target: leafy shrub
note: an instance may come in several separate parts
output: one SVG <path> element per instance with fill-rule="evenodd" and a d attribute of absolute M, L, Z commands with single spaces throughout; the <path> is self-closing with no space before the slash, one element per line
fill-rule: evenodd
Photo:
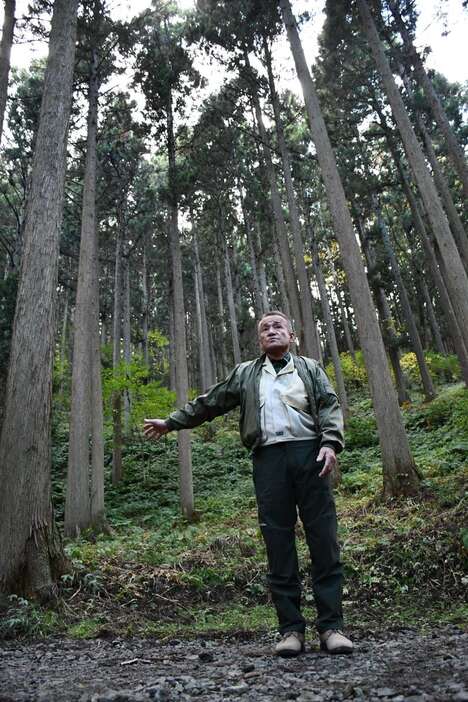
<path fill-rule="evenodd" d="M 6 610 L 0 618 L 0 639 L 10 639 L 22 636 L 46 636 L 54 627 L 58 618 L 55 612 L 41 608 L 24 598 L 12 594 L 8 599 L 8 606 Z"/>
<path fill-rule="evenodd" d="M 422 427 L 432 429 L 446 425 L 447 433 L 454 430 L 462 440 L 465 435 L 468 441 L 468 392 L 465 388 L 459 387 L 451 387 L 444 391 L 434 400 L 430 403 L 414 411 L 409 411 L 407 415 L 406 423 L 409 428 L 416 427 Z"/>
<path fill-rule="evenodd" d="M 460 379 L 460 369 L 457 357 L 453 355 L 446 356 L 433 352 L 426 352 L 425 357 L 428 369 L 433 381 L 438 382 L 444 382 L 456 380 Z M 420 383 L 420 375 L 419 368 L 415 352 L 410 352 L 403 355 L 400 360 L 401 367 L 412 382 L 416 383 Z"/>
<path fill-rule="evenodd" d="M 348 390 L 352 389 L 357 390 L 367 386 L 367 374 L 363 359 L 362 352 L 357 351 L 354 360 L 349 352 L 340 353 L 340 361 L 346 387 Z M 332 362 L 326 366 L 326 371 L 332 383 L 336 385 L 336 380 L 334 368 Z"/>
<path fill-rule="evenodd" d="M 442 382 L 451 382 L 459 380 L 461 378 L 461 374 L 459 362 L 457 356 L 453 355 L 449 355 L 445 356 L 434 352 L 428 352 L 425 355 L 429 370 L 433 379 Z"/>
<path fill-rule="evenodd" d="M 346 447 L 350 449 L 368 447 L 378 444 L 378 438 L 375 418 L 372 413 L 367 416 L 358 415 L 349 417 L 347 424 L 345 434 Z"/>
<path fill-rule="evenodd" d="M 118 391 L 122 392 L 127 391 L 131 394 L 132 402 L 131 422 L 134 427 L 140 427 L 145 417 L 164 417 L 174 410 L 176 397 L 175 393 L 162 386 L 159 380 L 148 382 L 149 372 L 141 357 L 135 356 L 130 363 L 121 362 L 116 369 L 105 368 L 103 372 L 103 394 L 105 406 L 109 407 L 111 397 L 114 392 Z"/>

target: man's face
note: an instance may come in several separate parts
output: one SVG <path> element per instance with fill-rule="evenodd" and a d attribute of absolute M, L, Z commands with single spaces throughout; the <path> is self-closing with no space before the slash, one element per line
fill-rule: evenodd
<path fill-rule="evenodd" d="M 279 315 L 271 315 L 260 321 L 259 328 L 259 341 L 262 351 L 274 357 L 282 358 L 280 357 L 289 350 L 290 345 L 294 338 L 294 334 L 289 327 L 288 321 Z"/>

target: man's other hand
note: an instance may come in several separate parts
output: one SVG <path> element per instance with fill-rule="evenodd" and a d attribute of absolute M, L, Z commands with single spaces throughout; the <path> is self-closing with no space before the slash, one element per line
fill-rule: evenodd
<path fill-rule="evenodd" d="M 166 424 L 165 420 L 159 419 L 144 419 L 144 434 L 146 438 L 158 440 L 160 437 L 169 432 L 169 430 Z"/>
<path fill-rule="evenodd" d="M 319 477 L 324 477 L 330 473 L 331 473 L 335 466 L 337 461 L 335 451 L 330 447 L 326 446 L 321 448 L 316 461 L 326 460 L 324 466 L 319 474 Z"/>

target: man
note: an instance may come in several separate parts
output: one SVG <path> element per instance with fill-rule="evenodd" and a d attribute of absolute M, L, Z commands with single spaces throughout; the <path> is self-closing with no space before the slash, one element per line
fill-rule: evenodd
<path fill-rule="evenodd" d="M 296 656 L 304 650 L 305 620 L 300 611 L 301 591 L 295 540 L 295 528 L 298 512 L 303 524 L 312 562 L 312 583 L 318 617 L 316 622 L 322 649 L 331 653 L 352 653 L 353 643 L 342 634 L 342 567 L 340 563 L 335 506 L 329 482 L 331 473 L 336 463 L 336 454 L 343 449 L 343 418 L 336 395 L 321 367 L 314 360 L 290 354 L 289 350 L 294 338 L 291 322 L 282 312 L 274 311 L 265 314 L 259 322 L 258 331 L 262 355 L 258 359 L 237 365 L 227 378 L 165 419 L 145 419 L 145 436 L 156 439 L 170 431 L 191 428 L 240 406 L 240 433 L 244 445 L 252 451 L 254 480 L 260 526 L 266 547 L 269 566 L 267 580 L 278 617 L 281 639 L 274 649 L 277 654 L 284 657 Z"/>

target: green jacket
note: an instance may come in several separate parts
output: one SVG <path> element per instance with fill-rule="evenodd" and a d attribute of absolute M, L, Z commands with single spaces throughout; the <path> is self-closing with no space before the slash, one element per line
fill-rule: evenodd
<path fill-rule="evenodd" d="M 265 354 L 255 360 L 242 363 L 234 368 L 227 378 L 208 389 L 206 393 L 199 396 L 171 414 L 166 421 L 170 430 L 190 429 L 240 406 L 240 419 L 239 426 L 242 443 L 250 450 L 255 450 L 260 445 L 261 437 L 259 392 L 262 369 Z M 309 400 L 311 413 L 315 420 L 317 434 L 320 435 L 321 445 L 328 445 L 333 447 L 337 453 L 344 448 L 343 423 L 342 413 L 336 394 L 331 385 L 326 374 L 317 362 L 308 358 L 293 355 L 294 365 L 305 386 Z"/>

